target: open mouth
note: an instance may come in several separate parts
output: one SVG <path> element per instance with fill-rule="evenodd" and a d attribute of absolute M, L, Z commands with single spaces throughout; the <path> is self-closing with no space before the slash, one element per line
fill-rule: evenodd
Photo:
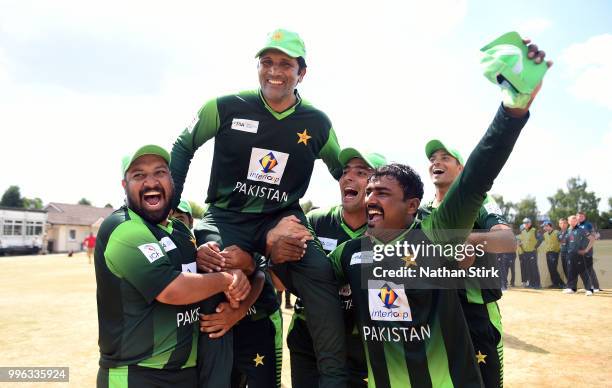
<path fill-rule="evenodd" d="M 284 84 L 284 82 L 280 80 L 277 80 L 269 79 L 266 81 L 272 85 L 276 86 L 280 86 Z"/>
<path fill-rule="evenodd" d="M 384 213 L 382 209 L 377 207 L 368 207 L 367 211 L 368 221 L 370 222 L 374 222 L 379 221 L 383 219 Z"/>
<path fill-rule="evenodd" d="M 432 171 L 433 174 L 436 175 L 440 175 L 444 173 L 445 171 L 442 169 L 438 168 L 434 168 Z"/>
<path fill-rule="evenodd" d="M 148 205 L 152 207 L 155 207 L 159 205 L 162 199 L 163 195 L 161 191 L 151 190 L 144 193 L 143 192 L 142 198 L 144 202 Z"/>
<path fill-rule="evenodd" d="M 343 191 L 343 195 L 344 199 L 349 200 L 351 200 L 356 199 L 359 193 L 358 191 L 350 187 L 346 187 Z"/>

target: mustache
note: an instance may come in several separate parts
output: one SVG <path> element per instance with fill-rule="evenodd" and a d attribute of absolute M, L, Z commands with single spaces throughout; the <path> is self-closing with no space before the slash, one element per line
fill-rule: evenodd
<path fill-rule="evenodd" d="M 150 187 L 144 188 L 139 191 L 139 196 L 142 197 L 143 197 L 145 193 L 152 191 L 156 191 L 160 192 L 162 196 L 166 196 L 166 192 L 164 188 L 161 185 L 157 184 L 153 187 Z"/>
<path fill-rule="evenodd" d="M 371 204 L 366 206 L 366 212 L 367 214 L 368 210 L 377 210 L 384 214 L 384 212 L 383 208 L 377 205 Z"/>

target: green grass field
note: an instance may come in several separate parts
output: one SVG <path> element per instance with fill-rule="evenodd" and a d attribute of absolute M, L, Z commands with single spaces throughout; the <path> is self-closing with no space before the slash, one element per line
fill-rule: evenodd
<path fill-rule="evenodd" d="M 70 366 L 70 383 L 55 383 L 46 385 L 30 383 L 0 384 L 15 387 L 63 386 L 86 387 L 94 386 L 98 359 L 97 335 L 96 288 L 93 266 L 88 264 L 84 254 L 78 254 L 71 258 L 62 255 L 11 257 L 0 257 L 0 366 Z M 504 293 L 500 305 L 503 317 L 505 349 L 505 387 L 609 387 L 612 380 L 612 337 L 609 333 L 612 316 L 612 287 L 612 241 L 597 241 L 595 268 L 605 291 L 587 298 L 583 291 L 573 295 L 563 295 L 557 290 L 536 291 L 517 288 Z M 283 385 L 290 388 L 288 354 L 285 348 L 284 358 Z M 285 331 L 292 311 L 283 311 Z"/>

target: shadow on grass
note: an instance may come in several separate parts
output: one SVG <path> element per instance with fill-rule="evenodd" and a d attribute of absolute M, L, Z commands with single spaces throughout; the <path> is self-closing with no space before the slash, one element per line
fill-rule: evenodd
<path fill-rule="evenodd" d="M 503 338 L 504 346 L 505 347 L 536 353 L 545 354 L 549 354 L 550 352 L 544 349 L 531 344 L 527 343 L 516 337 L 507 333 L 505 333 Z"/>

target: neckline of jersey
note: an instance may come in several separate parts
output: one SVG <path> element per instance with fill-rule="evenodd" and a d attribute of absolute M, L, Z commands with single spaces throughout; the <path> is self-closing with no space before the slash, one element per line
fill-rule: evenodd
<path fill-rule="evenodd" d="M 367 222 L 358 228 L 354 230 L 344 222 L 344 219 L 342 215 L 342 207 L 343 206 L 339 205 L 335 207 L 334 211 L 337 215 L 340 221 L 340 224 L 342 228 L 347 234 L 352 239 L 357 238 L 363 235 L 367 226 Z"/>
<path fill-rule="evenodd" d="M 297 90 L 293 90 L 296 97 L 296 103 L 292 106 L 286 110 L 280 113 L 273 110 L 267 103 L 262 93 L 261 89 L 259 89 L 258 92 L 260 98 L 265 107 L 277 120 L 281 120 L 287 117 L 293 113 L 299 104 L 301 104 L 302 100 Z"/>

